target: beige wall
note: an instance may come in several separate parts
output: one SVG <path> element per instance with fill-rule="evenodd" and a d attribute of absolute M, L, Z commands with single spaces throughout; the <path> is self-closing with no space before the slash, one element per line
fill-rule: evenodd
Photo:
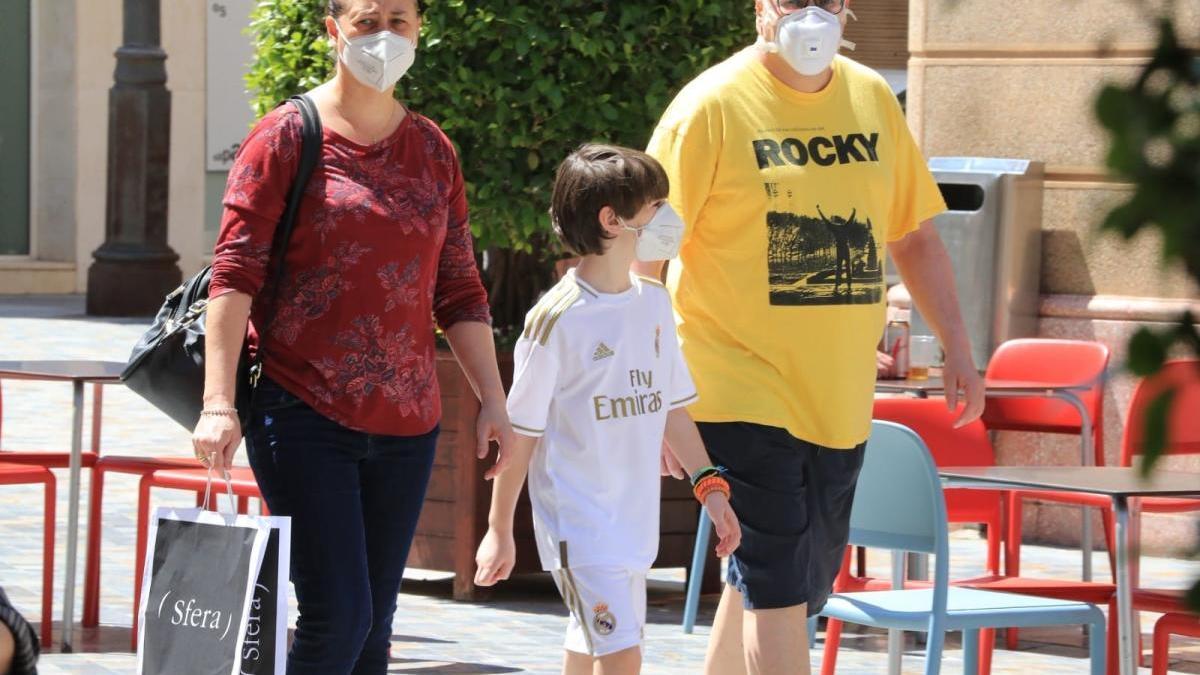
<path fill-rule="evenodd" d="M 1163 269 L 1155 237 L 1142 237 L 1129 244 L 1096 231 L 1106 212 L 1129 194 L 1130 187 L 1108 180 L 1103 164 L 1108 142 L 1092 113 L 1093 100 L 1107 81 L 1128 81 L 1148 59 L 1156 40 L 1153 21 L 1142 8 L 1162 3 L 1138 3 L 1131 0 L 1074 0 L 1050 3 L 1039 0 L 1014 0 L 1004 3 L 951 0 L 911 0 L 909 30 L 909 123 L 926 156 L 971 155 L 1026 158 L 1045 162 L 1047 178 L 1042 203 L 1042 306 L 1039 332 L 1046 336 L 1100 340 L 1111 347 L 1116 365 L 1123 361 L 1126 341 L 1140 325 L 1161 326 L 1185 307 L 1200 308 L 1197 289 L 1178 269 Z M 1029 434 L 1001 434 L 997 445 L 1001 464 L 1072 463 L 1079 461 L 1076 440 Z M 1078 512 L 1049 505 L 1025 510 L 1026 533 L 1030 538 L 1072 544 L 1078 536 Z M 1147 518 L 1145 533 L 1149 549 L 1175 553 L 1195 542 L 1194 515 Z M 1118 375 L 1106 395 L 1106 453 L 1109 463 L 1117 463 L 1124 415 L 1133 382 Z M 1200 0 L 1179 0 L 1174 7 L 1184 41 L 1200 47 Z M 1200 472 L 1200 457 L 1179 460 L 1178 467 Z"/>
<path fill-rule="evenodd" d="M 33 3 L 38 25 L 37 67 L 33 114 L 40 121 L 33 138 L 35 203 L 32 219 L 35 247 L 32 261 L 0 264 L 0 293 L 55 292 L 84 292 L 92 252 L 103 242 L 105 225 L 108 113 L 108 94 L 113 82 L 115 51 L 121 42 L 122 0 L 59 0 Z M 167 55 L 168 88 L 172 94 L 171 149 L 168 214 L 169 245 L 178 253 L 185 276 L 199 269 L 207 252 L 204 239 L 205 29 L 207 3 L 164 1 L 162 5 L 162 42 Z"/>

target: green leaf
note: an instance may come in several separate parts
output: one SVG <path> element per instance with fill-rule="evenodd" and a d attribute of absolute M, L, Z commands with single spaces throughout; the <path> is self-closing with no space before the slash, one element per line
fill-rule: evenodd
<path fill-rule="evenodd" d="M 1138 330 L 1131 339 L 1129 345 L 1128 368 L 1132 373 L 1141 377 L 1146 377 L 1159 371 L 1166 359 L 1167 348 L 1162 339 L 1159 335 L 1147 328 L 1143 327 Z"/>
<path fill-rule="evenodd" d="M 745 0 L 684 0 L 672 3 L 598 3 L 591 0 L 529 0 L 518 3 L 469 3 L 464 0 L 440 0 L 427 4 L 417 62 L 397 87 L 397 97 L 438 123 L 456 145 L 465 180 L 477 250 L 489 249 L 489 260 L 500 260 L 499 250 L 524 252 L 533 260 L 532 267 L 502 266 L 518 293 L 490 278 L 487 285 L 497 296 L 493 310 L 499 330 L 509 330 L 504 321 L 519 321 L 543 284 L 552 282 L 548 270 L 558 252 L 546 217 L 551 183 L 557 163 L 582 141 L 597 139 L 637 148 L 644 148 L 666 105 L 696 75 L 754 41 L 753 6 Z M 257 114 L 264 114 L 290 95 L 313 88 L 333 75 L 335 62 L 324 33 L 325 0 L 256 0 L 250 27 L 256 50 L 246 82 Z M 1142 218 L 1141 210 L 1134 210 L 1130 218 Z"/>
<path fill-rule="evenodd" d="M 1200 613 L 1200 579 L 1192 585 L 1192 587 L 1185 593 L 1184 604 L 1189 610 L 1195 613 Z"/>
<path fill-rule="evenodd" d="M 1170 388 L 1160 393 L 1146 409 L 1144 421 L 1145 426 L 1143 433 L 1142 460 L 1140 466 L 1141 476 L 1148 476 L 1153 470 L 1156 463 L 1162 456 L 1168 444 L 1168 438 L 1167 434 L 1169 414 L 1176 395 L 1176 389 Z"/>

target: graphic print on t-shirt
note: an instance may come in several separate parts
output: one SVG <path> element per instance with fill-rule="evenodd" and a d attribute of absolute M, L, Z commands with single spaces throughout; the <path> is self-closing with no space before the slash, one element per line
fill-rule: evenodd
<path fill-rule="evenodd" d="M 789 205 L 793 200 L 791 190 L 781 189 L 777 183 L 765 183 L 764 187 L 772 203 L 767 215 L 770 305 L 829 305 L 874 304 L 881 300 L 883 292 L 882 262 L 870 217 L 864 217 L 853 207 L 846 213 L 824 210 L 819 202 L 813 205 L 811 213 L 793 211 Z"/>
<path fill-rule="evenodd" d="M 763 184 L 768 201 L 766 220 L 768 236 L 769 300 L 771 305 L 842 305 L 879 303 L 883 293 L 882 262 L 870 217 L 857 207 L 839 208 L 826 204 L 823 208 L 818 197 L 807 191 L 802 198 L 796 191 L 796 182 L 783 183 L 773 179 L 786 179 L 789 167 L 803 167 L 810 172 L 837 171 L 840 166 L 878 162 L 878 133 L 822 134 L 791 134 L 781 139 L 768 132 L 751 142 L 756 162 L 765 179 Z"/>

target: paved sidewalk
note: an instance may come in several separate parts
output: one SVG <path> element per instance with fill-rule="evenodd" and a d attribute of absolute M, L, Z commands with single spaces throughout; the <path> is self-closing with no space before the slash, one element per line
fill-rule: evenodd
<path fill-rule="evenodd" d="M 412 570 L 399 599 L 390 673 L 557 673 L 566 614 L 548 578 L 534 575 L 509 582 L 478 603 L 452 602 L 447 575 Z M 137 661 L 127 650 L 132 613 L 132 574 L 136 479 L 115 474 L 106 481 L 103 536 L 102 628 L 83 632 L 77 646 L 88 653 L 45 655 L 39 667 L 41 673 L 131 673 Z M 123 361 L 147 322 L 85 319 L 81 297 L 0 298 L 0 359 L 82 358 Z M 31 622 L 39 619 L 41 498 L 38 488 L 0 485 L 0 583 Z M 684 635 L 679 627 L 683 597 L 682 570 L 665 570 L 651 576 L 645 673 L 700 673 L 715 598 L 706 598 L 695 635 Z M 2 383 L 4 449 L 69 448 L 70 390 L 66 385 L 7 381 Z M 188 433 L 118 385 L 105 389 L 102 451 L 144 455 L 189 454 Z M 1086 668 L 1079 630 L 1022 630 L 1021 652 L 997 651 L 995 673 L 1082 673 Z M 881 674 L 885 661 L 885 641 L 880 633 L 845 634 L 838 672 Z M 1079 553 L 1027 545 L 1023 550 L 1023 570 L 1032 575 L 1071 577 L 1078 574 Z M 1145 558 L 1142 576 L 1149 585 L 1181 587 L 1200 573 L 1199 562 Z M 952 538 L 952 570 L 961 576 L 981 571 L 984 546 L 973 531 L 959 531 Z M 1200 640 L 1174 640 L 1172 672 L 1200 673 Z M 55 617 L 61 613 L 66 497 L 65 472 L 60 472 L 60 536 L 56 562 Z M 944 663 L 946 673 L 961 671 L 961 652 L 956 638 L 950 639 Z M 155 505 L 190 505 L 190 498 L 176 491 L 155 492 Z M 920 672 L 922 662 L 918 645 L 910 639 L 904 672 Z M 1099 553 L 1094 560 L 1097 578 L 1107 576 L 1107 558 Z M 886 575 L 886 557 L 873 555 L 870 567 Z M 1141 627 L 1148 635 L 1154 616 L 1146 613 Z M 81 537 L 80 580 L 83 570 Z M 83 505 L 88 499 L 85 479 Z"/>

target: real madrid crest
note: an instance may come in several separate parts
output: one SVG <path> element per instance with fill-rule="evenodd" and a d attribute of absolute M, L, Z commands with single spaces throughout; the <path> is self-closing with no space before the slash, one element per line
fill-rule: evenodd
<path fill-rule="evenodd" d="M 593 626 L 598 635 L 609 635 L 613 633 L 616 627 L 616 617 L 608 610 L 608 606 L 604 603 L 599 603 L 594 608 Z"/>

